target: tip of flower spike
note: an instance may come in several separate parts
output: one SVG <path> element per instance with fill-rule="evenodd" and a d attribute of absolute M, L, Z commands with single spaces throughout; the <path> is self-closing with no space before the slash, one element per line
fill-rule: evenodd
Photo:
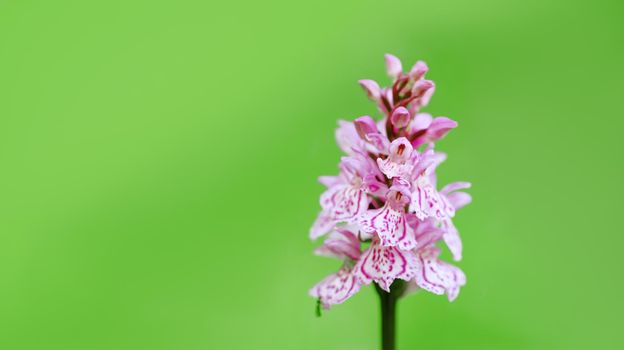
<path fill-rule="evenodd" d="M 402 65 L 400 60 L 395 56 L 391 54 L 385 54 L 384 56 L 386 64 L 386 69 L 388 74 L 391 78 L 395 78 L 399 76 L 402 72 Z"/>

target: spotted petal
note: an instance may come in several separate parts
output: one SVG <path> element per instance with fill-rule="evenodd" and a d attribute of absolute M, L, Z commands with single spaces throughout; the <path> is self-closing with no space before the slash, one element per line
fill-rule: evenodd
<path fill-rule="evenodd" d="M 349 222 L 362 212 L 368 208 L 368 199 L 365 193 L 360 188 L 346 184 L 343 185 L 337 185 L 330 188 L 321 195 L 321 205 L 325 212 L 326 211 L 330 218 L 338 222 L 345 221 Z"/>
<path fill-rule="evenodd" d="M 440 250 L 434 246 L 430 246 L 425 249 L 418 252 L 418 260 L 419 268 L 415 280 L 419 287 L 433 293 L 441 295 L 446 293 L 448 297 L 449 301 L 453 301 L 458 295 L 460 287 L 465 285 L 466 281 L 464 273 L 458 268 L 445 262 L 438 260 Z"/>
<path fill-rule="evenodd" d="M 312 226 L 309 233 L 310 239 L 314 240 L 330 231 L 334 227 L 336 222 L 330 217 L 326 211 L 322 211 L 318 216 L 316 220 Z"/>
<path fill-rule="evenodd" d="M 410 211 L 415 213 L 420 220 L 423 220 L 429 217 L 433 217 L 440 219 L 446 217 L 446 212 L 444 209 L 442 201 L 438 193 L 427 176 L 422 175 L 417 179 L 414 190 L 412 194 L 409 209 Z"/>
<path fill-rule="evenodd" d="M 336 273 L 331 275 L 324 279 L 312 288 L 309 293 L 313 297 L 318 298 L 323 308 L 328 309 L 333 305 L 342 303 L 360 290 L 361 284 L 359 280 L 353 272 L 354 271 L 346 266 Z"/>
<path fill-rule="evenodd" d="M 381 245 L 379 240 L 375 238 L 368 250 L 364 253 L 355 267 L 355 273 L 359 279 L 364 284 L 370 284 L 373 280 L 384 290 L 389 291 L 391 285 L 395 279 L 402 279 L 407 281 L 413 278 L 417 273 L 418 265 L 415 254 L 411 251 L 402 251 L 394 247 L 385 247 Z"/>
<path fill-rule="evenodd" d="M 310 231 L 310 238 L 315 239 L 327 233 L 337 224 L 341 222 L 351 222 L 358 218 L 368 207 L 369 200 L 365 192 L 360 188 L 346 184 L 337 184 L 326 190 L 321 196 L 320 202 L 322 210 Z"/>
<path fill-rule="evenodd" d="M 458 261 L 462 259 L 462 255 L 463 245 L 457 229 L 456 228 L 450 218 L 447 218 L 442 221 L 442 228 L 444 232 L 443 239 L 445 243 L 448 247 L 453 256 L 453 260 Z"/>
<path fill-rule="evenodd" d="M 404 211 L 397 210 L 386 204 L 385 206 L 379 209 L 371 210 L 367 211 L 362 217 L 360 223 L 362 231 L 369 233 L 374 233 L 376 232 L 381 241 L 381 245 L 386 246 L 397 246 L 405 250 L 412 249 L 416 246 L 416 242 L 413 230 L 411 226 L 407 224 L 406 215 Z"/>

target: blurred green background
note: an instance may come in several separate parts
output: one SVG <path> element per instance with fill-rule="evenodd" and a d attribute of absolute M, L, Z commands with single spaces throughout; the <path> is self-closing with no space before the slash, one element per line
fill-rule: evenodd
<path fill-rule="evenodd" d="M 307 232 L 319 209 L 317 175 L 336 173 L 340 154 L 333 137 L 336 120 L 378 113 L 355 82 L 363 77 L 385 80 L 383 53 L 396 53 L 408 67 L 419 58 L 427 61 L 438 88 L 428 112 L 455 118 L 461 125 L 437 146 L 450 157 L 439 170 L 441 181 L 472 180 L 474 203 L 460 212 L 456 221 L 466 245 L 461 265 L 469 281 L 454 304 L 442 297 L 421 293 L 400 301 L 398 349 L 621 349 L 624 275 L 621 263 L 623 190 L 622 83 L 624 76 L 624 6 L 619 1 L 470 1 L 310 1 L 221 2 L 203 1 L 0 1 L 0 349 L 378 349 L 378 303 L 371 287 L 317 319 L 307 289 L 340 266 L 337 261 L 314 257 Z"/>

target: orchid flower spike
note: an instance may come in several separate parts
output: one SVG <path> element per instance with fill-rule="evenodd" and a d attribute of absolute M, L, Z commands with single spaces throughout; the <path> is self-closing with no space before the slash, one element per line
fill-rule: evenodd
<path fill-rule="evenodd" d="M 440 260 L 441 248 L 446 246 L 455 262 L 462 259 L 462 242 L 453 221 L 459 209 L 470 203 L 472 199 L 464 190 L 471 186 L 466 182 L 454 182 L 438 189 L 436 171 L 447 155 L 434 149 L 433 144 L 441 140 L 459 124 L 448 117 L 435 117 L 421 111 L 430 101 L 435 89 L 434 82 L 425 78 L 429 68 L 424 61 L 417 61 L 408 72 L 404 73 L 401 61 L 395 55 L 385 54 L 386 72 L 391 79 L 391 86 L 383 87 L 373 80 L 365 79 L 358 81 L 368 97 L 374 102 L 383 115 L 378 121 L 371 116 L 361 116 L 352 121 L 340 121 L 336 134 L 337 143 L 345 155 L 340 159 L 338 175 L 320 177 L 319 180 L 326 188 L 319 198 L 321 210 L 310 231 L 310 238 L 315 239 L 325 236 L 324 243 L 315 251 L 317 255 L 331 257 L 341 261 L 337 271 L 323 279 L 309 291 L 324 309 L 346 301 L 367 285 L 375 283 L 381 291 L 390 292 L 396 282 L 409 285 L 408 290 L 422 290 L 437 294 L 445 294 L 450 301 L 455 300 L 466 281 L 465 275 L 458 267 Z"/>

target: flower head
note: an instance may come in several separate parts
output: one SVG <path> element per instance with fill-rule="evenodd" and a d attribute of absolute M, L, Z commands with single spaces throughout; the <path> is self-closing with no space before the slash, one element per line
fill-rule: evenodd
<path fill-rule="evenodd" d="M 459 290 L 466 282 L 465 275 L 459 268 L 439 260 L 441 241 L 449 250 L 454 260 L 459 261 L 462 256 L 462 245 L 458 231 L 453 222 L 457 210 L 471 202 L 471 196 L 461 190 L 471 187 L 468 182 L 455 182 L 437 190 L 436 169 L 446 158 L 446 154 L 434 151 L 434 143 L 441 139 L 457 126 L 456 122 L 446 117 L 434 117 L 419 110 L 428 105 L 436 85 L 425 77 L 429 67 L 420 60 L 405 74 L 399 59 L 388 53 L 385 57 L 387 73 L 393 81 L 390 87 L 380 87 L 376 81 L 366 79 L 359 82 L 369 99 L 376 103 L 383 116 L 378 122 L 370 116 L 359 117 L 352 122 L 340 121 L 336 134 L 337 143 L 346 155 L 341 158 L 338 176 L 323 176 L 319 180 L 326 188 L 320 199 L 321 211 L 310 232 L 310 238 L 315 239 L 328 234 L 324 242 L 315 252 L 320 255 L 339 259 L 342 263 L 337 272 L 325 278 L 310 290 L 310 294 L 317 299 L 324 308 L 343 302 L 356 293 L 364 285 L 376 283 L 387 292 L 395 279 L 408 280 L 414 289 L 421 289 L 437 294 L 446 294 L 451 301 L 457 297 Z"/>

